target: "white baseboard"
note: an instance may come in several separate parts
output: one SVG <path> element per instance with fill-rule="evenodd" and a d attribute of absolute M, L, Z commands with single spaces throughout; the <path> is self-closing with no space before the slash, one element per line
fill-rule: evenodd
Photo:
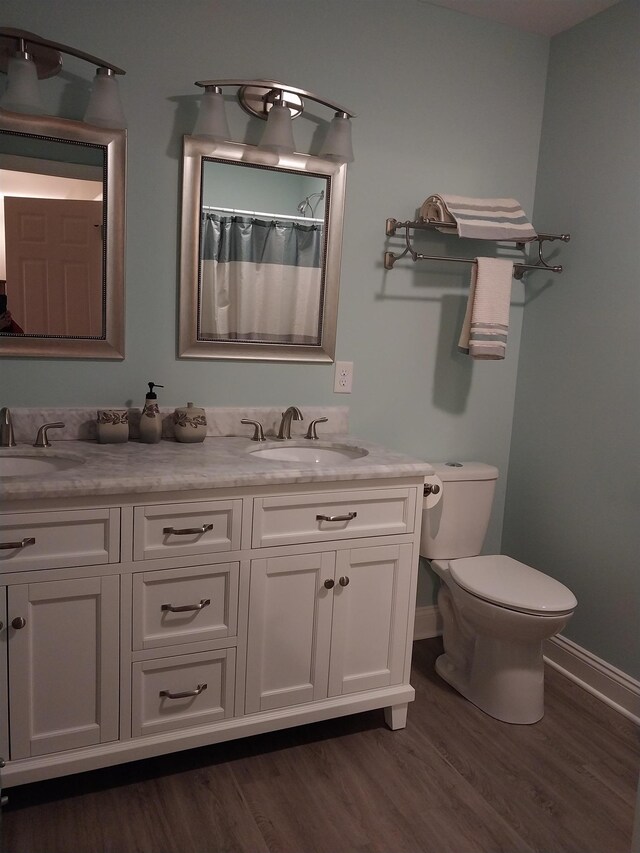
<path fill-rule="evenodd" d="M 559 635 L 544 642 L 544 658 L 547 663 L 602 701 L 636 723 L 640 725 L 640 683 L 631 677 L 572 641 Z"/>
<path fill-rule="evenodd" d="M 562 635 L 558 635 L 544 642 L 544 658 L 547 663 L 599 699 L 640 726 L 640 683 L 628 675 Z M 442 635 L 442 622 L 437 605 L 416 607 L 414 641 Z"/>
<path fill-rule="evenodd" d="M 434 605 L 432 606 L 422 606 L 416 607 L 415 623 L 414 628 L 414 640 L 420 640 L 435 637 L 441 635 L 442 631 L 442 622 L 440 616 L 438 607 Z"/>

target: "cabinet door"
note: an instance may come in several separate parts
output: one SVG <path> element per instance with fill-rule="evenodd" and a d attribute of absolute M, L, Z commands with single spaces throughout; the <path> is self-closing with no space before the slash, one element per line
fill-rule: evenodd
<path fill-rule="evenodd" d="M 329 681 L 329 697 L 389 686 L 403 681 L 407 633 L 412 552 L 412 544 L 406 544 L 346 550 L 337 553 L 336 582 L 333 592 L 333 623 Z"/>
<path fill-rule="evenodd" d="M 323 582 L 334 580 L 335 554 L 330 552 L 254 560 L 251 567 L 250 603 L 246 687 L 246 713 L 253 713 L 308 702 L 326 697 L 328 672 L 333 592 Z"/>
<path fill-rule="evenodd" d="M 6 595 L 6 587 L 0 586 L 0 759 L 9 759 L 8 732 L 8 708 L 7 659 L 7 628 Z"/>
<path fill-rule="evenodd" d="M 10 587 L 8 592 L 9 642 L 9 688 L 11 723 L 10 742 L 11 758 L 16 759 L 96 744 L 118 739 L 118 709 L 119 577 L 111 576 L 35 583 Z M 24 620 L 23 627 L 16 627 L 16 620 Z"/>

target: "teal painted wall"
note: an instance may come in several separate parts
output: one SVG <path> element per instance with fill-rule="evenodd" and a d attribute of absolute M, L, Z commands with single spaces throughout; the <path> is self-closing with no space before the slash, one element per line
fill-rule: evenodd
<path fill-rule="evenodd" d="M 293 0 L 216 2 L 44 0 L 4 0 L 3 25 L 20 27 L 105 58 L 128 71 L 120 85 L 129 122 L 126 325 L 125 362 L 3 360 L 1 405 L 142 404 L 148 379 L 165 385 L 161 401 L 168 406 L 193 400 L 202 405 L 349 404 L 351 432 L 425 459 L 440 460 L 453 457 L 491 462 L 507 473 L 525 286 L 514 283 L 508 359 L 501 363 L 473 364 L 455 351 L 468 288 L 469 266 L 400 263 L 386 274 L 382 266 L 386 217 L 411 218 L 427 195 L 440 191 L 479 196 L 514 196 L 532 211 L 549 40 L 412 0 Z M 181 144 L 195 122 L 199 91 L 193 81 L 215 77 L 276 78 L 345 104 L 357 114 L 352 126 L 357 160 L 349 169 L 336 358 L 354 362 L 354 391 L 350 397 L 333 395 L 333 366 L 178 360 L 175 356 Z M 93 69 L 85 63 L 66 58 L 64 76 L 42 83 L 52 105 L 69 118 L 82 116 Z M 317 107 L 314 119 L 298 119 L 293 128 L 300 149 L 318 152 L 329 113 Z M 234 138 L 257 143 L 263 125 L 232 105 L 228 112 Z M 504 496 L 504 478 L 498 492 L 487 549 L 499 548 Z M 439 253 L 460 253 L 457 241 L 437 235 L 428 242 Z M 432 601 L 431 578 L 422 573 L 420 602 Z"/>
<path fill-rule="evenodd" d="M 640 633 L 638 625 L 640 594 L 640 374 L 638 367 L 638 330 L 640 326 L 640 293 L 638 267 L 640 213 L 640 5 L 625 1 L 552 40 L 535 207 L 536 220 L 551 229 L 572 231 L 571 243 L 561 253 L 566 270 L 558 284 L 528 285 L 516 400 L 503 544 L 504 550 L 565 582 L 579 598 L 577 612 L 564 632 L 566 636 L 634 677 L 640 678 Z"/>

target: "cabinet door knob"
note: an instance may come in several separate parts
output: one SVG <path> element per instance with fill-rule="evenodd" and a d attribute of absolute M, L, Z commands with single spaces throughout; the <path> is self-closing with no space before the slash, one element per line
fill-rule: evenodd
<path fill-rule="evenodd" d="M 23 629 L 26 625 L 26 620 L 22 617 L 16 617 L 12 620 L 11 624 L 14 629 Z"/>
<path fill-rule="evenodd" d="M 333 579 L 328 579 L 324 581 L 324 587 L 327 589 L 331 589 L 334 587 L 335 583 Z"/>
<path fill-rule="evenodd" d="M 339 578 L 339 582 L 340 586 L 345 587 L 349 584 L 350 580 L 348 576 L 342 576 Z"/>

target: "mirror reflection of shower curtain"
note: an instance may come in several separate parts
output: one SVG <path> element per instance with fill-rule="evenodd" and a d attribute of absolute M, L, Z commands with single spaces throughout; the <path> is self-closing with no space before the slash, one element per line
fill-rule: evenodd
<path fill-rule="evenodd" d="M 323 225 L 243 216 L 206 213 L 203 217 L 201 252 L 200 339 L 213 340 L 246 340 L 308 345 L 320 345 L 320 337 L 323 240 Z"/>

